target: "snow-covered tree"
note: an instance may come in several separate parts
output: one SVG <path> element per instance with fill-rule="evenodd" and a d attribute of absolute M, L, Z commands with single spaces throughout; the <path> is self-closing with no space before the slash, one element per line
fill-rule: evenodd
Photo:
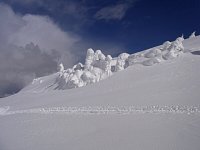
<path fill-rule="evenodd" d="M 196 32 L 193 32 L 189 37 L 189 39 L 192 38 L 196 37 Z"/>
<path fill-rule="evenodd" d="M 59 72 L 63 72 L 64 70 L 64 66 L 61 62 L 58 66 L 58 70 Z"/>
<path fill-rule="evenodd" d="M 163 43 L 163 46 L 162 51 L 165 51 L 166 50 L 170 47 L 172 42 L 168 41 L 167 41 Z"/>
<path fill-rule="evenodd" d="M 163 54 L 163 58 L 167 60 L 168 59 L 172 59 L 178 56 L 179 56 L 180 53 L 183 53 L 184 49 L 183 43 L 184 39 L 183 36 L 178 38 L 173 42 L 172 42 L 168 49 L 166 50 L 167 52 L 164 56 Z"/>
<path fill-rule="evenodd" d="M 90 48 L 90 49 L 87 50 L 87 53 L 85 61 L 85 69 L 90 69 L 92 63 L 94 59 L 94 50 Z"/>
<path fill-rule="evenodd" d="M 75 65 L 74 64 L 73 69 L 74 71 L 79 70 L 83 70 L 83 68 L 84 68 L 82 63 L 79 63 Z"/>
<path fill-rule="evenodd" d="M 124 70 L 125 65 L 126 61 L 127 58 L 128 60 L 129 54 L 125 53 L 123 53 L 118 56 L 116 65 L 115 69 L 116 73 L 118 71 Z"/>
<path fill-rule="evenodd" d="M 112 74 L 111 69 L 111 63 L 112 59 L 111 55 L 107 55 L 106 60 L 105 58 L 106 64 L 105 71 L 108 76 L 110 76 Z"/>
<path fill-rule="evenodd" d="M 77 70 L 74 72 L 73 73 L 68 80 L 67 85 L 68 88 L 75 88 L 84 86 L 84 83 L 82 79 L 81 78 L 81 77 L 83 73 L 83 71 L 81 70 Z"/>
<path fill-rule="evenodd" d="M 94 55 L 94 60 L 105 60 L 105 55 L 100 51 L 102 50 L 96 50 L 96 51 Z"/>
<path fill-rule="evenodd" d="M 161 50 L 157 48 L 155 48 L 151 50 L 146 53 L 145 56 L 147 58 L 153 58 L 160 55 L 161 54 Z"/>
<path fill-rule="evenodd" d="M 96 79 L 95 75 L 93 74 L 89 71 L 84 71 L 81 77 L 83 81 L 84 81 L 86 85 L 91 83 L 95 83 Z"/>

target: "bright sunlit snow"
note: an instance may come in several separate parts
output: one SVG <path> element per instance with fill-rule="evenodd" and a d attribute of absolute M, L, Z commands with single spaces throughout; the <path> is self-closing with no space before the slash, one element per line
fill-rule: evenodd
<path fill-rule="evenodd" d="M 5 150 L 61 150 L 65 149 L 74 150 L 132 150 L 130 149 L 142 150 L 146 149 L 151 150 L 159 149 L 164 150 L 189 150 L 187 149 L 198 150 L 200 147 L 200 99 L 200 68 L 200 37 L 193 34 L 187 39 L 180 37 L 173 41 L 168 41 L 161 45 L 144 51 L 133 54 L 122 53 L 117 57 L 106 56 L 99 50 L 88 49 L 86 55 L 84 64 L 79 63 L 70 68 L 64 68 L 63 64 L 58 65 L 58 72 L 54 74 L 36 79 L 30 84 L 17 94 L 0 100 L 0 149 Z"/>

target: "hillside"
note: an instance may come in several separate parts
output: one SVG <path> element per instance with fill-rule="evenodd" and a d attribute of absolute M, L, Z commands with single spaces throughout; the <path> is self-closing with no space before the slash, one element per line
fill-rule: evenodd
<path fill-rule="evenodd" d="M 65 69 L 60 65 L 59 72 L 42 78 L 36 79 L 29 85 L 17 94 L 0 100 L 0 149 L 5 150 L 61 150 L 65 149 L 74 150 L 95 150 L 99 149 L 110 150 L 134 149 L 141 150 L 147 149 L 154 150 L 156 149 L 169 150 L 198 150 L 200 146 L 200 99 L 200 68 L 200 36 L 184 40 L 180 38 L 173 42 L 166 42 L 162 45 L 131 55 L 125 53 L 116 58 L 105 56 L 99 51 L 94 52 L 90 49 L 87 54 L 85 64 L 77 64 L 71 70 Z"/>

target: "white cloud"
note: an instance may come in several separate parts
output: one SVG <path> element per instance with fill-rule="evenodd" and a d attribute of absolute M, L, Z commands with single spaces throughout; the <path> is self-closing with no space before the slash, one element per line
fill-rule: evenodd
<path fill-rule="evenodd" d="M 58 56 L 62 56 L 62 59 L 67 67 L 72 66 L 76 61 L 76 53 L 72 51 L 73 47 L 81 38 L 71 33 L 65 32 L 60 29 L 50 18 L 46 16 L 32 15 L 28 14 L 23 16 L 15 13 L 9 6 L 4 4 L 0 3 L 0 62 L 0 97 L 7 89 L 17 88 L 21 88 L 33 79 L 33 77 L 48 74 L 56 70 Z M 54 49 L 54 51 L 51 50 Z"/>
<path fill-rule="evenodd" d="M 0 21 L 1 19 L 0 28 L 0 36 L 1 46 L 7 44 L 19 46 L 24 46 L 29 43 L 32 42 L 35 44 L 39 45 L 39 47 L 43 50 L 48 51 L 52 49 L 54 49 L 58 51 L 67 55 L 72 55 L 69 57 L 70 59 L 73 54 L 69 52 L 71 51 L 70 50 L 76 42 L 80 40 L 78 36 L 65 32 L 62 31 L 51 19 L 46 16 L 32 15 L 28 14 L 24 16 L 21 16 L 14 13 L 12 9 L 8 6 L 3 4 L 0 4 Z M 72 64 L 72 62 L 68 61 L 70 62 L 66 62 L 66 64 Z"/>
<path fill-rule="evenodd" d="M 4 40 L 10 44 L 14 44 L 18 46 L 24 46 L 28 43 L 33 42 L 34 44 L 38 44 L 42 49 L 46 50 L 55 49 L 61 51 L 68 49 L 76 42 L 80 40 L 79 39 L 78 37 L 62 31 L 50 18 L 46 16 L 32 15 L 28 14 L 24 16 L 22 16 L 15 14 L 9 6 L 1 4 L 0 7 L 0 17 L 1 21 L 0 26 L 0 32 L 2 36 L 0 38 Z"/>
<path fill-rule="evenodd" d="M 9 39 L 9 43 L 14 44 L 20 46 L 24 46 L 28 43 L 32 42 L 38 45 L 43 49 L 46 50 L 55 49 L 61 51 L 67 50 L 68 49 L 72 47 L 74 43 L 78 41 L 80 39 L 77 37 L 73 37 L 68 34 L 69 33 L 64 32 L 50 20 L 50 18 L 42 16 L 30 15 L 26 15 L 21 18 L 23 19 L 24 23 L 19 30 L 18 30 L 14 33 L 12 35 Z"/>

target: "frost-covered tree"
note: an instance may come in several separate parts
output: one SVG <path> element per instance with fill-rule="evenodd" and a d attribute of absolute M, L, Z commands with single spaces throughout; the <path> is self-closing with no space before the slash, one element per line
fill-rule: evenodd
<path fill-rule="evenodd" d="M 76 70 L 76 71 L 72 73 L 67 82 L 67 87 L 70 88 L 75 88 L 84 86 L 84 83 L 82 79 L 81 78 L 81 77 L 83 73 L 83 71 L 81 70 Z"/>
<path fill-rule="evenodd" d="M 173 42 L 172 42 L 168 49 L 166 50 L 167 52 L 164 56 L 163 54 L 163 58 L 166 59 L 172 59 L 178 56 L 179 56 L 180 53 L 183 53 L 184 49 L 183 43 L 184 39 L 183 36 L 178 38 Z"/>
<path fill-rule="evenodd" d="M 153 58 L 160 55 L 161 54 L 161 50 L 157 48 L 155 48 L 151 50 L 146 53 L 145 56 L 147 58 Z"/>
<path fill-rule="evenodd" d="M 116 73 L 118 71 L 124 70 L 125 65 L 126 61 L 127 58 L 128 60 L 129 54 L 125 53 L 123 53 L 118 56 L 116 65 L 115 69 Z"/>
<path fill-rule="evenodd" d="M 96 51 L 94 55 L 94 60 L 105 60 L 105 55 L 100 51 L 102 50 L 96 50 Z"/>
<path fill-rule="evenodd" d="M 189 38 L 193 38 L 196 37 L 196 32 L 193 32 L 189 37 Z"/>
<path fill-rule="evenodd" d="M 111 55 L 107 55 L 106 60 L 105 58 L 106 63 L 105 70 L 106 73 L 109 77 L 112 73 L 111 68 L 111 63 L 112 59 Z"/>
<path fill-rule="evenodd" d="M 85 61 L 85 69 L 90 69 L 92 63 L 94 59 L 94 50 L 90 48 L 90 49 L 87 50 L 87 53 Z"/>
<path fill-rule="evenodd" d="M 83 70 L 83 68 L 84 68 L 82 63 L 79 63 L 75 65 L 74 64 L 73 69 L 74 71 L 79 70 Z"/>
<path fill-rule="evenodd" d="M 183 36 L 178 38 L 172 43 L 171 47 L 172 46 L 171 48 L 175 50 L 176 51 L 183 51 L 184 49 L 183 43 L 184 39 Z"/>
<path fill-rule="evenodd" d="M 165 51 L 166 50 L 170 47 L 172 42 L 168 41 L 167 41 L 163 43 L 163 46 L 162 51 Z"/>
<path fill-rule="evenodd" d="M 81 77 L 83 81 L 84 83 L 85 81 L 85 85 L 93 83 L 95 83 L 96 79 L 95 75 L 93 74 L 89 71 L 84 71 Z"/>
<path fill-rule="evenodd" d="M 59 72 L 63 72 L 64 70 L 64 66 L 61 62 L 58 66 L 58 70 Z"/>

